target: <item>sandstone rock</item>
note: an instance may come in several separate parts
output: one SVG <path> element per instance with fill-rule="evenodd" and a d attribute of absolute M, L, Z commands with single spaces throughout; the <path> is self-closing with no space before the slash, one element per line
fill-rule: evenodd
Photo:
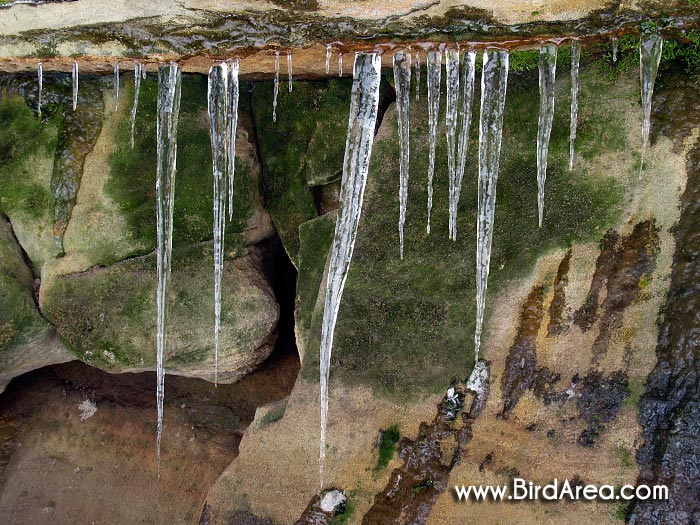
<path fill-rule="evenodd" d="M 53 329 L 42 316 L 34 300 L 34 280 L 30 268 L 26 265 L 20 247 L 17 243 L 10 225 L 5 216 L 0 213 L 0 393 L 8 383 L 14 377 L 43 366 L 69 361 L 75 358 L 58 340 Z"/>

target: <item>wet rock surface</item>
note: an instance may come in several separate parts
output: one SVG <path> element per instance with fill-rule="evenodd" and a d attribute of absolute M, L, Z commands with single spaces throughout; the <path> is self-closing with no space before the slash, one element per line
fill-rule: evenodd
<path fill-rule="evenodd" d="M 460 461 L 463 453 L 472 436 L 472 423 L 479 415 L 489 394 L 488 375 L 488 366 L 484 363 L 480 366 L 485 372 L 485 380 L 482 384 L 483 389 L 478 394 L 459 385 L 454 387 L 453 396 L 446 395 L 438 407 L 438 413 L 430 424 L 422 423 L 415 441 L 405 438 L 400 441 L 398 448 L 398 455 L 404 462 L 402 466 L 394 470 L 384 490 L 375 496 L 373 505 L 362 519 L 362 525 L 384 525 L 390 523 L 398 523 L 425 524 L 438 497 L 447 489 L 450 472 Z"/>
<path fill-rule="evenodd" d="M 639 524 L 671 523 L 678 524 L 691 524 L 700 521 L 700 395 L 699 383 L 700 351 L 697 335 L 700 324 L 700 254 L 698 250 L 700 238 L 700 148 L 695 135 L 694 144 L 686 158 L 688 182 L 682 201 L 680 220 L 674 229 L 676 243 L 670 287 L 665 305 L 660 313 L 660 331 L 656 352 L 659 361 L 647 380 L 646 391 L 640 402 L 640 422 L 643 428 L 644 443 L 637 455 L 640 472 L 638 483 L 665 484 L 669 487 L 669 499 L 664 501 L 639 501 L 631 510 L 630 523 Z M 695 107 L 700 93 L 696 79 L 681 79 L 677 75 L 672 77 L 657 90 L 658 104 L 653 115 L 659 133 L 673 136 L 677 148 L 681 148 L 691 129 L 700 126 L 697 111 L 689 111 L 689 107 Z"/>

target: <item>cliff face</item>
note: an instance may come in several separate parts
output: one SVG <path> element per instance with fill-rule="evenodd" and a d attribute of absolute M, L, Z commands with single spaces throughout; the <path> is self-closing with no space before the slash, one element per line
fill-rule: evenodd
<path fill-rule="evenodd" d="M 538 51 L 513 52 L 507 99 L 483 355 L 490 366 L 490 392 L 478 415 L 446 424 L 451 436 L 431 448 L 442 482 L 427 477 L 395 497 L 391 473 L 421 448 L 429 421 L 437 421 L 435 407 L 451 384 L 461 385 L 473 365 L 478 107 L 476 103 L 455 242 L 448 240 L 448 185 L 443 101 L 438 139 L 432 233 L 425 235 L 428 135 L 425 72 L 411 100 L 411 165 L 405 259 L 398 256 L 398 164 L 397 119 L 391 78 L 383 79 L 378 126 L 356 248 L 341 307 L 333 353 L 327 463 L 327 483 L 349 491 L 351 506 L 345 519 L 358 524 L 369 509 L 377 522 L 388 519 L 378 502 L 396 512 L 412 507 L 401 497 L 430 502 L 423 520 L 434 524 L 470 519 L 552 523 L 615 522 L 626 510 L 617 504 L 457 505 L 447 487 L 459 483 L 505 483 L 516 475 L 544 483 L 555 477 L 618 485 L 638 479 L 635 452 L 641 450 L 642 480 L 655 476 L 673 425 L 669 414 L 652 437 L 639 424 L 639 401 L 657 361 L 658 316 L 669 289 L 677 246 L 672 232 L 688 177 L 685 159 L 700 132 L 668 125 L 658 132 L 640 176 L 641 114 L 635 40 L 626 36 L 613 67 L 608 43 L 586 48 L 582 62 L 579 122 L 574 170 L 569 172 L 569 48 L 560 47 L 554 126 L 550 143 L 544 228 L 537 228 L 536 148 Z M 152 369 L 155 358 L 155 79 L 151 76 L 141 84 L 134 150 L 130 146 L 131 73 L 123 75 L 120 101 L 114 101 L 110 79 L 83 75 L 77 113 L 68 109 L 70 82 L 65 75 L 46 73 L 41 120 L 33 114 L 38 97 L 34 75 L 2 75 L 0 173 L 0 382 L 36 367 L 73 358 L 112 372 Z M 349 78 L 295 83 L 293 91 L 280 90 L 276 124 L 271 121 L 271 82 L 242 83 L 237 144 L 235 216 L 227 229 L 219 381 L 236 381 L 266 358 L 275 343 L 280 312 L 269 273 L 270 240 L 277 235 L 298 273 L 294 319 L 302 369 L 288 401 L 260 411 L 241 443 L 240 454 L 210 490 L 205 518 L 212 523 L 228 523 L 244 514 L 292 524 L 317 491 L 318 423 L 318 350 L 328 253 L 333 235 L 350 93 Z M 430 27 L 420 37 L 449 32 L 454 10 L 480 7 L 451 3 L 386 5 L 294 2 L 288 10 L 257 2 L 244 5 L 245 16 L 217 3 L 152 3 L 150 19 L 82 0 L 36 7 L 14 6 L 2 13 L 17 17 L 14 30 L 1 25 L 6 69 L 33 68 L 41 55 L 16 58 L 35 31 L 47 35 L 38 45 L 56 44 L 47 70 L 69 68 L 73 48 L 85 51 L 86 71 L 103 71 L 115 57 L 131 57 L 121 35 L 108 39 L 105 26 L 86 26 L 85 21 L 124 20 L 120 30 L 143 37 L 133 53 L 148 53 L 150 61 L 197 51 L 219 56 L 229 44 L 206 47 L 243 20 L 271 23 L 254 51 L 241 64 L 249 78 L 269 75 L 273 62 L 266 47 L 279 37 L 286 46 L 302 40 L 310 46 L 294 54 L 295 71 L 310 78 L 324 72 L 325 46 L 314 45 L 339 29 L 333 16 L 362 17 L 356 28 L 396 27 L 408 34 L 422 23 Z M 192 75 L 184 80 L 178 151 L 171 307 L 166 364 L 169 373 L 213 379 L 213 277 L 211 157 L 206 109 L 206 78 Z M 505 36 L 516 31 L 510 24 L 528 21 L 531 33 L 566 31 L 568 22 L 604 6 L 583 3 L 570 10 L 553 2 L 537 15 L 523 4 L 512 2 L 489 13 Z M 393 424 L 401 429 L 400 456 L 378 467 L 377 443 Z M 271 14 L 307 20 L 306 34 L 284 36 Z M 642 403 L 648 415 L 671 394 L 657 369 L 657 388 Z M 208 54 L 182 59 L 189 71 L 206 71 L 212 58 Z M 679 401 L 677 412 L 694 415 L 692 392 Z M 181 37 L 195 20 L 207 38 Z M 622 10 L 624 21 L 643 15 Z M 94 18 L 79 16 L 91 4 Z"/>

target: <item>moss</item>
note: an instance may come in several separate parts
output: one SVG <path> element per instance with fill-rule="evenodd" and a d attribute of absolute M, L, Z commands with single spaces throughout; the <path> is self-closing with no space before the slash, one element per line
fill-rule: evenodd
<path fill-rule="evenodd" d="M 9 224 L 4 217 L 0 214 L 0 306 L 0 362 L 0 370 L 7 352 L 29 342 L 43 332 L 47 325 L 41 316 L 33 298 L 33 277 L 30 270 L 23 261 L 21 250 L 14 238 Z"/>
<path fill-rule="evenodd" d="M 318 296 L 321 292 L 320 288 L 326 263 L 326 255 L 329 251 L 333 239 L 335 227 L 335 213 L 330 213 L 302 224 L 299 229 L 300 245 L 298 261 L 297 293 L 295 311 L 295 320 L 302 336 L 307 337 L 311 324 L 312 317 Z"/>
<path fill-rule="evenodd" d="M 45 314 L 54 325 L 67 347 L 87 363 L 109 370 L 155 365 L 156 286 L 155 255 L 132 259 L 106 268 L 97 268 L 82 273 L 58 277 L 52 286 L 45 291 L 43 305 Z M 213 356 L 213 311 L 212 246 L 210 242 L 174 250 L 170 291 L 167 365 L 175 369 L 210 360 Z M 223 330 L 220 357 L 232 352 L 257 349 L 270 332 L 276 319 L 273 299 L 255 284 L 263 277 L 250 274 L 252 270 L 239 271 L 233 260 L 227 260 L 224 269 L 222 295 Z"/>
<path fill-rule="evenodd" d="M 53 200 L 49 189 L 38 184 L 33 178 L 31 159 L 36 155 L 52 153 L 56 146 L 57 131 L 61 123 L 61 116 L 52 116 L 42 123 L 33 110 L 28 107 L 24 99 L 18 96 L 0 97 L 0 128 L 4 131 L 0 136 L 0 208 L 7 212 L 20 212 L 36 219 L 49 213 L 53 205 Z"/>
<path fill-rule="evenodd" d="M 353 502 L 352 497 L 354 496 L 354 492 L 350 492 L 342 509 L 338 510 L 336 515 L 329 521 L 329 525 L 347 525 L 356 512 L 355 504 Z"/>
<path fill-rule="evenodd" d="M 391 131 L 378 133 L 373 151 L 359 232 L 336 327 L 330 380 L 371 386 L 376 393 L 400 399 L 444 389 L 446 378 L 467 376 L 473 359 L 473 338 L 475 311 L 475 235 L 477 190 L 478 104 L 475 109 L 468 160 L 459 208 L 457 243 L 448 240 L 448 185 L 445 136 L 441 118 L 436 156 L 432 233 L 426 236 L 427 108 L 423 98 L 411 107 L 411 161 L 404 261 L 398 259 L 398 149 L 395 110 L 387 111 L 383 125 Z M 529 75 L 513 75 L 509 85 L 506 106 L 498 196 L 487 306 L 506 285 L 530 272 L 537 258 L 549 251 L 599 237 L 618 217 L 625 189 L 609 175 L 586 168 L 590 163 L 578 161 L 572 173 L 568 169 L 568 131 L 569 127 L 568 78 L 560 77 L 558 99 L 550 145 L 544 227 L 537 228 L 536 140 L 538 103 L 537 84 Z M 627 147 L 623 116 L 611 107 L 635 96 L 633 82 L 596 81 L 594 72 L 582 71 L 578 151 L 583 159 L 592 159 L 611 150 L 625 151 Z M 307 379 L 315 381 L 318 375 L 318 356 L 312 350 L 305 355 L 302 372 Z M 308 346 L 313 349 L 319 342 L 321 312 L 313 317 Z"/>
<path fill-rule="evenodd" d="M 396 450 L 396 446 L 400 438 L 400 433 L 398 425 L 396 424 L 390 426 L 387 430 L 382 432 L 381 440 L 379 445 L 377 462 L 373 470 L 378 471 L 386 467 L 393 457 Z"/>
<path fill-rule="evenodd" d="M 178 152 L 173 225 L 173 246 L 178 247 L 212 238 L 213 210 L 213 189 L 208 116 L 206 112 L 206 77 L 199 75 L 183 75 L 178 136 Z M 130 231 L 138 246 L 154 247 L 156 242 L 156 211 L 155 188 L 157 151 L 156 138 L 158 81 L 150 78 L 142 80 L 135 129 L 135 148 L 130 147 L 130 122 L 127 118 L 121 123 L 114 152 L 110 160 L 110 176 L 105 189 L 124 214 Z M 236 164 L 233 221 L 226 226 L 229 244 L 237 242 L 236 234 L 244 230 L 258 197 L 258 182 L 251 172 L 250 166 L 252 151 L 248 151 L 243 157 L 236 156 Z"/>
<path fill-rule="evenodd" d="M 251 101 L 256 123 L 258 140 L 262 159 L 266 202 L 283 243 L 292 260 L 296 265 L 299 248 L 299 225 L 317 216 L 310 185 L 321 184 L 337 177 L 342 167 L 349 101 L 350 83 L 346 80 L 335 80 L 328 82 L 296 82 L 292 93 L 288 93 L 283 84 L 278 97 L 277 122 L 272 121 L 273 86 L 270 81 L 256 84 Z"/>

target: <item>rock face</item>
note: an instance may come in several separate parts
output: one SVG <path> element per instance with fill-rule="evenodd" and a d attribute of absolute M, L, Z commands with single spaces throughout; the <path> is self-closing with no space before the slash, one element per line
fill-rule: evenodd
<path fill-rule="evenodd" d="M 113 91 L 97 79 L 81 78 L 81 89 L 91 96 L 78 99 L 91 110 L 63 116 L 67 87 L 65 79 L 47 76 L 44 83 L 44 122 L 40 127 L 28 104 L 37 100 L 33 78 L 2 78 L 9 95 L 0 100 L 9 129 L 17 129 L 6 137 L 0 164 L 2 225 L 3 274 L 0 291 L 6 299 L 0 311 L 3 356 L 0 378 L 6 380 L 32 368 L 77 357 L 94 366 L 113 372 L 153 369 L 155 360 L 155 201 L 155 141 L 156 81 L 143 80 L 136 123 L 135 149 L 129 147 L 132 83 L 123 86 L 120 100 L 115 102 Z M 181 120 L 189 124 L 181 128 L 176 199 L 174 253 L 167 372 L 213 380 L 213 273 L 211 164 L 206 104 L 206 79 L 190 77 L 184 81 Z M 260 165 L 253 145 L 248 139 L 250 120 L 242 110 L 237 140 L 235 213 L 227 228 L 227 251 L 224 271 L 219 381 L 233 382 L 252 370 L 271 353 L 276 339 L 279 308 L 267 276 L 265 240 L 275 234 L 271 219 L 262 204 Z M 70 177 L 62 177 L 67 150 L 62 144 L 80 143 L 80 155 L 68 155 L 74 165 Z M 65 190 L 64 179 L 73 189 L 68 200 Z M 86 140 L 86 129 L 96 137 Z"/>
<path fill-rule="evenodd" d="M 444 127 L 439 128 L 433 232 L 426 237 L 427 110 L 423 83 L 420 101 L 411 100 L 411 167 L 405 260 L 398 258 L 398 151 L 396 114 L 390 98 L 376 138 L 357 243 L 340 310 L 333 351 L 325 476 L 329 487 L 342 488 L 349 494 L 349 523 L 386 523 L 368 510 L 379 500 L 391 511 L 412 508 L 410 499 L 423 498 L 432 508 L 401 516 L 406 522 L 436 524 L 462 522 L 575 523 L 616 523 L 628 509 L 616 503 L 457 504 L 450 487 L 463 483 L 507 485 L 516 475 L 541 484 L 566 477 L 573 483 L 634 483 L 639 474 L 634 455 L 645 439 L 639 421 L 639 400 L 656 359 L 657 315 L 667 293 L 675 245 L 671 229 L 679 217 L 678 205 L 687 177 L 683 151 L 673 148 L 672 133 L 657 136 L 641 181 L 635 155 L 641 141 L 638 81 L 634 48 L 621 56 L 622 67 L 612 70 L 605 56 L 582 63 L 577 155 L 573 172 L 568 171 L 569 88 L 567 48 L 561 47 L 554 126 L 549 150 L 545 227 L 537 228 L 535 139 L 537 128 L 537 54 L 513 54 L 507 102 L 488 302 L 491 306 L 484 345 L 490 371 L 489 392 L 482 410 L 465 431 L 469 445 L 445 437 L 462 428 L 459 417 L 436 438 L 424 438 L 436 406 L 453 379 L 465 381 L 471 365 L 474 306 L 474 224 L 476 203 L 476 154 L 478 113 L 473 124 L 468 165 L 459 210 L 457 243 L 447 240 L 447 169 Z M 239 516 L 282 524 L 293 524 L 318 490 L 318 342 L 323 303 L 325 258 L 332 240 L 334 216 L 331 212 L 299 224 L 297 309 L 297 341 L 303 356 L 302 371 L 281 418 L 263 422 L 263 411 L 243 438 L 240 455 L 211 489 L 207 503 L 208 523 L 227 523 Z M 436 483 L 429 476 L 397 491 L 399 474 L 414 458 L 413 443 L 452 469 Z M 397 423 L 405 440 L 386 470 L 376 469 L 380 430 Z M 305 164 L 304 154 L 277 148 L 297 170 Z M 694 414 L 694 397 L 689 388 L 681 414 Z M 679 481 L 679 497 L 690 508 L 687 479 Z M 690 443 L 690 424 L 684 424 L 677 442 Z"/>
<path fill-rule="evenodd" d="M 4 305 L 0 309 L 0 392 L 12 378 L 31 370 L 52 364 L 70 361 L 75 357 L 59 342 L 54 330 L 42 316 L 35 301 L 34 278 L 29 268 L 9 222 L 5 215 L 0 215 L 0 303 Z"/>

